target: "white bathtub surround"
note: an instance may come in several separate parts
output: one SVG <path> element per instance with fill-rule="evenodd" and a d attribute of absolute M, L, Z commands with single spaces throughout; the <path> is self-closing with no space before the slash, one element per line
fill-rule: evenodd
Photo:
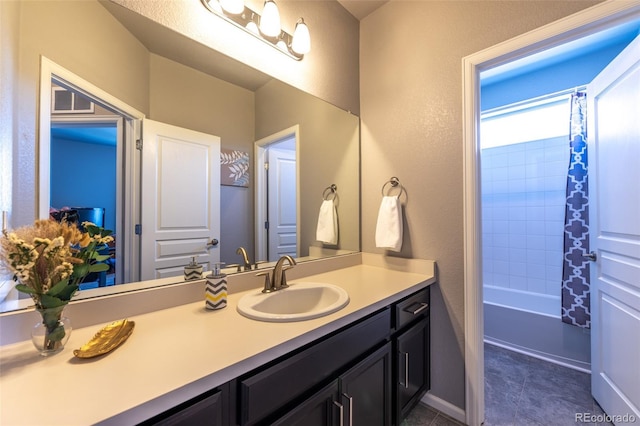
<path fill-rule="evenodd" d="M 371 313 L 406 295 L 435 282 L 434 261 L 403 259 L 360 253 L 299 264 L 287 273 L 290 284 L 300 279 L 332 284 L 345 288 L 351 300 L 345 308 L 324 317 L 306 321 L 274 324 L 245 318 L 236 311 L 238 300 L 245 294 L 261 287 L 264 281 L 253 272 L 229 276 L 228 308 L 215 311 L 207 311 L 203 305 L 204 281 L 185 283 L 97 299 L 72 302 L 69 308 L 74 321 L 85 324 L 75 329 L 63 353 L 43 360 L 26 339 L 0 347 L 0 397 L 5 408 L 0 414 L 0 424 L 130 424 L 139 422 L 198 395 Z M 136 322 L 136 329 L 126 343 L 108 355 L 88 362 L 73 357 L 73 349 L 82 346 L 105 324 L 125 317 Z M 61 401 L 69 397 L 69 392 L 54 393 L 39 400 L 37 411 L 26 395 L 47 385 L 52 380 L 58 380 L 73 392 L 74 402 L 72 411 Z M 32 324 L 27 313 L 11 313 L 0 316 L 3 336 L 9 324 L 18 325 L 22 320 Z M 144 306 L 143 301 L 150 302 L 162 307 L 154 309 Z"/>

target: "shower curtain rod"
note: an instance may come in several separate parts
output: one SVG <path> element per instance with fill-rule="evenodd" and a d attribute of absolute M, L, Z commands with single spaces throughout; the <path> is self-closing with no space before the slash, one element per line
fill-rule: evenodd
<path fill-rule="evenodd" d="M 586 84 L 569 89 L 565 89 L 551 93 L 528 99 L 497 107 L 483 111 L 481 111 L 481 116 L 492 115 L 509 110 L 515 111 L 524 106 L 528 107 L 535 103 L 543 103 L 548 100 L 572 94 L 586 89 Z"/>

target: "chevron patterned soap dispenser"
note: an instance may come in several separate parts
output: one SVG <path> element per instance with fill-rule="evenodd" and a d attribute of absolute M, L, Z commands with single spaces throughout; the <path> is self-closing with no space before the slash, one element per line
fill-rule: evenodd
<path fill-rule="evenodd" d="M 227 306 L 227 287 L 226 274 L 221 272 L 221 263 L 215 263 L 213 272 L 208 275 L 206 279 L 205 300 L 205 308 L 212 310 L 221 309 Z"/>
<path fill-rule="evenodd" d="M 195 257 L 192 257 L 191 261 L 184 269 L 184 277 L 185 281 L 196 280 L 201 279 L 202 275 L 203 267 L 196 262 Z"/>

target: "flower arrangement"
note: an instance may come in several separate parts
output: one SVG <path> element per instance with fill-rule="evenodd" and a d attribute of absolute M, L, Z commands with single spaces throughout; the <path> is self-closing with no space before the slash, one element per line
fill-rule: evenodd
<path fill-rule="evenodd" d="M 79 285 L 90 273 L 106 271 L 110 268 L 104 261 L 108 259 L 110 255 L 100 255 L 99 249 L 113 240 L 112 232 L 89 222 L 82 223 L 84 233 L 74 223 L 60 222 L 53 220 L 37 220 L 33 225 L 22 227 L 9 232 L 5 231 L 0 239 L 0 266 L 12 273 L 18 291 L 29 294 L 35 304 L 36 309 L 42 314 L 44 324 L 48 330 L 46 344 L 55 346 L 65 335 L 64 329 L 58 324 L 63 309 L 77 292 Z"/>
<path fill-rule="evenodd" d="M 75 224 L 50 220 L 37 220 L 34 225 L 22 227 L 10 232 L 4 232 L 0 242 L 0 261 L 4 267 L 14 274 L 14 280 L 20 283 L 16 285 L 16 290 L 29 294 L 39 309 L 53 308 L 69 302 L 78 289 L 79 285 L 89 273 L 109 270 L 109 266 L 103 262 L 108 259 L 109 255 L 100 255 L 97 249 L 113 240 L 112 232 L 89 222 L 81 224 L 87 232 L 80 231 Z"/>

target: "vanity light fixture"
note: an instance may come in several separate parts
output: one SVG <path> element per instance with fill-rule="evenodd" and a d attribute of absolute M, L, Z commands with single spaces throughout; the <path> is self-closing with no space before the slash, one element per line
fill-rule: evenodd
<path fill-rule="evenodd" d="M 242 29 L 287 55 L 296 60 L 301 60 L 310 50 L 310 39 L 309 30 L 303 18 L 300 18 L 296 24 L 293 36 L 281 29 L 280 15 L 276 3 L 272 0 L 265 0 L 262 15 L 245 5 L 243 0 L 201 0 L 203 4 L 209 11 Z"/>

